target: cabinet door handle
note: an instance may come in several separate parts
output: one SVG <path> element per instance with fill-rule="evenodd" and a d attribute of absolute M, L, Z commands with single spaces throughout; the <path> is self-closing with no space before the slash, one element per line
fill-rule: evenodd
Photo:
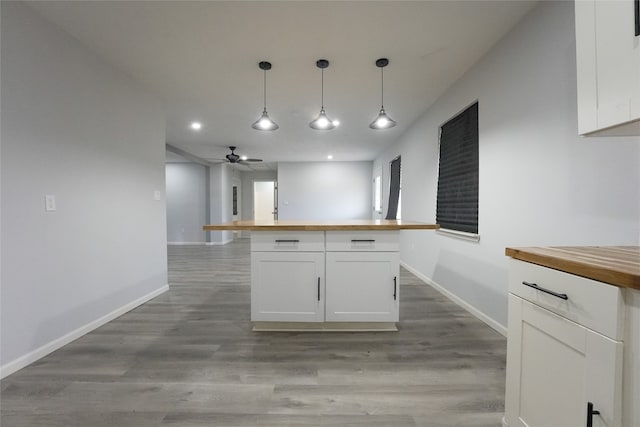
<path fill-rule="evenodd" d="M 394 276 L 394 290 L 393 294 L 394 300 L 397 300 L 397 278 L 398 277 Z"/>
<path fill-rule="evenodd" d="M 322 278 L 318 277 L 317 290 L 317 300 L 320 301 L 320 296 L 321 298 L 320 291 L 320 283 L 321 279 Z"/>
<path fill-rule="evenodd" d="M 352 239 L 351 242 L 354 243 L 373 243 L 376 241 L 373 239 Z"/>
<path fill-rule="evenodd" d="M 522 281 L 522 284 L 526 286 L 530 287 L 542 292 L 552 295 L 556 297 L 564 300 L 568 300 L 568 298 L 567 294 L 562 293 L 558 293 L 544 288 L 539 286 L 535 283 L 525 282 L 527 281 Z"/>
<path fill-rule="evenodd" d="M 593 415 L 600 415 L 600 411 L 596 410 L 593 409 L 593 405 L 594 406 L 592 402 L 588 402 L 587 405 L 587 427 L 593 427 Z"/>
<path fill-rule="evenodd" d="M 275 243 L 299 243 L 299 240 L 297 239 L 293 239 L 289 240 L 275 240 Z"/>

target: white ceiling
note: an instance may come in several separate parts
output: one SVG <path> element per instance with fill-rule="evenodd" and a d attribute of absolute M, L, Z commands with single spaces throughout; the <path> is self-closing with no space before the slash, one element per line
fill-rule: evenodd
<path fill-rule="evenodd" d="M 475 1 L 136 1 L 30 1 L 31 7 L 94 50 L 112 65 L 133 77 L 162 101 L 167 113 L 167 143 L 205 159 L 223 158 L 229 145 L 238 146 L 237 153 L 271 162 L 284 161 L 321 161 L 330 153 L 336 161 L 372 160 L 397 139 L 434 101 L 532 8 L 536 1 Z M 318 132 L 307 126 L 320 109 L 320 71 L 314 64 L 320 58 L 328 59 L 331 65 L 325 71 L 325 109 L 330 117 L 342 121 L 334 131 Z M 385 110 L 399 123 L 396 128 L 375 132 L 368 127 L 380 108 L 380 71 L 374 63 L 381 56 L 391 60 L 385 71 Z M 281 127 L 275 132 L 258 132 L 250 127 L 262 111 L 263 76 L 257 65 L 260 60 L 269 60 L 274 66 L 267 74 L 268 113 Z M 197 134 L 188 128 L 191 120 L 200 120 L 205 127 Z"/>

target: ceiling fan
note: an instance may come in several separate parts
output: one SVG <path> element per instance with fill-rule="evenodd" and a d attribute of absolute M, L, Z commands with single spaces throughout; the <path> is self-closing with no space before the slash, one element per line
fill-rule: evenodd
<path fill-rule="evenodd" d="M 226 160 L 222 159 L 217 160 L 222 160 L 228 162 L 232 164 L 245 164 L 256 162 L 262 162 L 262 159 L 250 158 L 246 158 L 246 156 L 241 156 L 235 153 L 237 147 L 233 146 L 229 146 L 231 153 L 227 154 L 225 157 Z"/>

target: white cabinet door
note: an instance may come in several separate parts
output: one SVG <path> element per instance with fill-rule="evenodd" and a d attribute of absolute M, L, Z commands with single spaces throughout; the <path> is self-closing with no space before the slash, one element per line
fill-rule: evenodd
<path fill-rule="evenodd" d="M 399 274 L 399 254 L 395 252 L 326 252 L 326 258 L 327 284 L 326 289 L 326 321 L 397 322 L 399 318 L 399 293 L 400 289 Z"/>
<path fill-rule="evenodd" d="M 597 78 L 598 128 L 606 128 L 640 118 L 640 38 L 635 36 L 633 0 L 595 1 L 597 68 L 596 72 Z"/>
<path fill-rule="evenodd" d="M 313 322 L 320 322 L 324 320 L 324 252 L 252 252 L 251 257 L 252 274 L 251 295 L 251 317 L 253 321 Z"/>
<path fill-rule="evenodd" d="M 589 401 L 593 404 L 593 409 L 601 413 L 592 416 L 593 427 L 619 427 L 621 423 L 622 365 L 622 343 L 608 338 L 510 293 L 509 298 L 509 334 L 507 354 L 506 409 L 505 419 L 510 427 L 547 427 L 551 426 L 582 427 L 587 425 L 587 410 Z"/>
<path fill-rule="evenodd" d="M 576 43 L 577 79 L 578 134 L 585 134 L 597 131 L 597 79 L 596 70 L 597 64 L 595 30 L 595 0 L 588 1 L 575 1 L 575 21 Z"/>
<path fill-rule="evenodd" d="M 576 0 L 575 9 L 578 109 L 578 130 L 580 134 L 619 135 L 640 135 L 640 36 L 635 35 L 634 9 L 633 0 Z"/>

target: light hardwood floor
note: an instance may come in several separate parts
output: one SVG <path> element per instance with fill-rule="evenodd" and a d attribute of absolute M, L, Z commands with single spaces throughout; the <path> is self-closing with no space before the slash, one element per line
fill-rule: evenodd
<path fill-rule="evenodd" d="M 169 246 L 169 274 L 171 290 L 1 381 L 1 427 L 205 426 L 430 426 L 499 426 L 503 411 L 506 339 L 403 269 L 399 332 L 356 333 L 328 332 L 285 333 L 252 332 L 250 324 L 250 257 L 248 240 L 243 239 L 224 246 Z"/>

